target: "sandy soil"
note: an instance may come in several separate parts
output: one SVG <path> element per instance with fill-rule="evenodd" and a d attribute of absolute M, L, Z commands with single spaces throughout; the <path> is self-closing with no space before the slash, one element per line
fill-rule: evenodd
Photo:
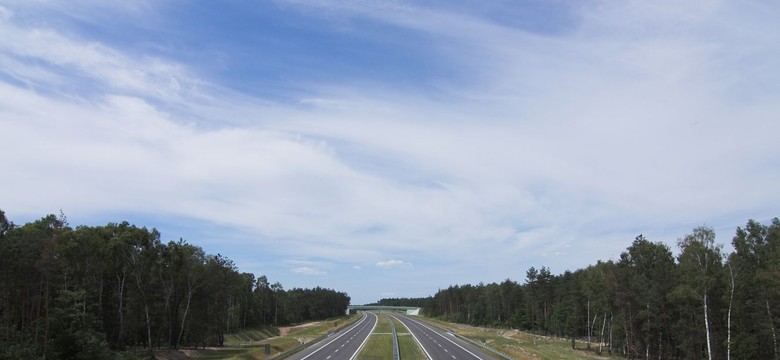
<path fill-rule="evenodd" d="M 286 327 L 279 327 L 280 335 L 278 336 L 284 336 L 297 329 L 300 329 L 315 326 L 321 323 L 322 322 L 311 322 L 313 323 L 308 323 L 294 326 Z"/>

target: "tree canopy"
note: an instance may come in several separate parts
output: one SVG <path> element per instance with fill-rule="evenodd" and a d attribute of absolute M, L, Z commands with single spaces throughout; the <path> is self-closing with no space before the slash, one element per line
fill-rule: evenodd
<path fill-rule="evenodd" d="M 285 290 L 280 283 L 269 284 L 267 277 L 239 271 L 231 260 L 219 254 L 206 254 L 203 249 L 184 240 L 162 242 L 159 231 L 122 222 L 98 226 L 70 227 L 64 216 L 49 215 L 39 220 L 19 226 L 10 222 L 0 209 L 0 342 L 0 359 L 31 359 L 44 357 L 48 359 L 89 359 L 116 358 L 116 352 L 131 349 L 178 348 L 182 346 L 223 345 L 225 334 L 243 328 L 287 324 L 328 318 L 343 314 L 351 298 L 345 293 L 323 288 Z"/>
<path fill-rule="evenodd" d="M 777 336 L 780 315 L 780 221 L 776 218 L 766 225 L 750 220 L 745 227 L 738 227 L 732 241 L 734 252 L 723 255 L 721 245 L 715 242 L 715 233 L 710 227 L 698 227 L 677 241 L 679 256 L 673 256 L 671 248 L 663 242 L 653 242 L 639 234 L 616 261 L 600 261 L 585 268 L 553 275 L 547 267 L 528 269 L 522 282 L 506 279 L 502 283 L 454 285 L 438 291 L 432 298 L 379 300 L 379 304 L 397 304 L 421 306 L 429 315 L 460 323 L 518 329 L 542 334 L 583 339 L 599 350 L 634 358 L 779 359 Z"/>

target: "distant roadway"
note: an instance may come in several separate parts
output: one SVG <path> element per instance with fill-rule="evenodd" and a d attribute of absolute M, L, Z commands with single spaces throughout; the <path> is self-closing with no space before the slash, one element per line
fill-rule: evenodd
<path fill-rule="evenodd" d="M 362 318 L 355 324 L 350 327 L 332 335 L 329 337 L 287 358 L 293 360 L 347 360 L 354 359 L 362 345 L 366 342 L 368 337 L 373 330 L 377 322 L 377 316 L 367 311 Z"/>
<path fill-rule="evenodd" d="M 495 358 L 457 338 L 453 335 L 422 321 L 414 319 L 414 317 L 393 314 L 395 315 L 391 315 L 405 325 L 422 346 L 424 352 L 429 359 L 434 360 L 491 360 Z"/>

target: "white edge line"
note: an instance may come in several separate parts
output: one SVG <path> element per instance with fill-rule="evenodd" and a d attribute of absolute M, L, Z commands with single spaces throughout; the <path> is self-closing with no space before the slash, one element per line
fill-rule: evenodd
<path fill-rule="evenodd" d="M 373 313 L 369 313 L 376 317 L 376 321 L 373 326 L 371 330 L 362 343 L 356 351 L 350 358 L 350 360 L 353 360 L 361 350 L 367 342 L 370 336 L 373 332 L 376 327 L 378 323 L 378 316 Z"/>
<path fill-rule="evenodd" d="M 406 327 L 409 332 L 413 337 L 420 347 L 425 353 L 428 358 L 429 359 L 433 359 L 422 344 L 421 343 L 414 333 L 412 332 L 410 328 L 394 315 L 390 315 L 397 320 L 405 327 Z"/>
<path fill-rule="evenodd" d="M 327 343 L 326 343 L 311 353 L 300 359 L 300 360 L 304 360 L 314 354 L 334 341 L 335 341 L 341 337 L 349 333 L 354 329 L 360 324 L 367 319 L 367 315 L 365 315 L 362 319 L 350 328 L 340 335 L 336 337 Z"/>
<path fill-rule="evenodd" d="M 483 360 L 483 359 L 478 356 L 452 340 L 426 325 L 420 321 L 418 321 L 410 319 L 411 321 L 416 322 L 426 328 L 438 335 L 455 345 L 467 352 L 478 359 Z"/>

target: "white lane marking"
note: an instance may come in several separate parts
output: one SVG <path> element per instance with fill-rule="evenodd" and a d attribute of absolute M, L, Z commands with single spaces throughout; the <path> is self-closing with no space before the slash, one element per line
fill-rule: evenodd
<path fill-rule="evenodd" d="M 368 315 L 364 315 L 364 317 L 357 323 L 340 335 L 334 338 L 334 339 L 315 350 L 311 353 L 302 358 L 301 359 L 301 360 L 305 360 L 306 359 L 331 343 L 335 341 L 345 335 L 346 335 L 351 332 L 355 329 L 363 322 L 368 318 Z"/>
<path fill-rule="evenodd" d="M 369 332 L 369 333 L 361 344 L 350 358 L 349 360 L 354 360 L 360 351 L 365 345 L 369 338 L 369 336 L 374 330 L 378 322 L 378 316 L 376 316 L 376 314 L 368 312 L 373 316 L 374 316 L 376 321 L 375 320 L 374 324 Z"/>
<path fill-rule="evenodd" d="M 476 358 L 480 360 L 484 360 L 478 356 L 450 339 L 449 338 L 442 335 L 426 325 L 420 321 L 409 319 L 413 322 L 415 322 L 424 327 L 429 329 L 431 331 L 440 336 L 446 340 L 457 346 L 463 350 L 467 352 Z"/>
<path fill-rule="evenodd" d="M 410 327 L 394 315 L 390 315 L 397 320 L 405 327 L 406 327 L 409 332 L 413 337 L 420 347 L 424 352 L 428 358 L 432 360 L 433 359 L 431 356 L 416 336 L 411 330 Z"/>

